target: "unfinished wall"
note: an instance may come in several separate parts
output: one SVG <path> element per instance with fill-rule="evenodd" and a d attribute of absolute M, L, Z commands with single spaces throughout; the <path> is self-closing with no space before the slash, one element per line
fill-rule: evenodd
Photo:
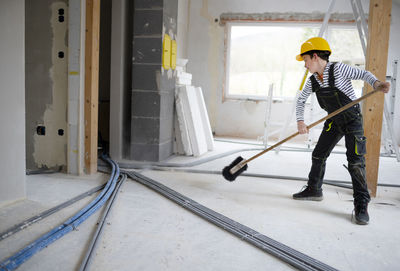
<path fill-rule="evenodd" d="M 176 38 L 177 42 L 177 58 L 187 58 L 188 50 L 188 46 L 187 48 L 188 42 L 189 21 L 190 19 L 190 0 L 178 0 L 178 5 L 177 30 L 177 34 Z"/>
<path fill-rule="evenodd" d="M 67 70 L 68 64 L 67 45 L 68 39 L 67 0 L 39 0 L 37 1 L 26 1 L 25 13 L 26 23 L 26 56 L 25 60 L 26 66 L 26 162 L 28 171 L 44 168 L 51 168 L 58 169 L 66 165 L 67 132 L 67 97 L 68 75 Z"/>
<path fill-rule="evenodd" d="M 25 23 L 24 25 L 25 0 L 2 0 L 0 3 L 0 36 L 1 38 L 0 47 L 0 123 L 3 131 L 0 135 L 1 148 L 0 157 L 0 171 L 2 174 L 0 181 L 0 206 L 10 203 L 16 200 L 24 198 L 26 194 L 25 183 L 25 85 L 24 60 L 25 56 L 24 47 Z"/>
<path fill-rule="evenodd" d="M 278 2 L 270 0 L 261 1 L 257 0 L 242 1 L 238 0 L 204 0 L 200 1 L 190 1 L 190 18 L 188 44 L 188 71 L 193 74 L 193 84 L 203 88 L 212 128 L 216 135 L 245 137 L 255 139 L 264 134 L 264 119 L 266 107 L 266 103 L 262 101 L 258 102 L 250 101 L 228 100 L 223 102 L 222 92 L 224 81 L 224 27 L 220 25 L 218 19 L 222 13 L 284 13 L 308 13 L 315 12 L 324 14 L 328 10 L 329 1 L 308 0 L 306 1 L 284 0 Z M 271 117 L 272 124 L 276 124 L 274 128 L 282 127 L 292 107 L 292 101 L 281 103 L 272 104 Z M 346 0 L 337 0 L 332 13 L 352 13 L 350 1 Z M 390 57 L 393 58 L 400 51 L 398 37 L 390 40 Z M 398 19 L 393 19 L 391 33 L 400 27 Z M 365 13 L 369 10 L 369 1 L 362 1 Z M 393 10 L 392 18 L 398 18 L 400 14 L 397 8 Z M 295 124 L 294 118 L 291 124 Z M 295 131 L 295 125 L 291 131 Z M 301 78 L 295 80 L 300 82 Z M 399 124 L 396 131 L 400 129 Z"/>

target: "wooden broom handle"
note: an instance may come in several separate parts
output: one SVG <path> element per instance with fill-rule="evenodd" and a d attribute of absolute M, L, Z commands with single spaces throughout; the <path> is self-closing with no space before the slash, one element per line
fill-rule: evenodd
<path fill-rule="evenodd" d="M 357 104 L 368 97 L 379 91 L 380 90 L 374 90 L 370 92 L 351 102 L 331 113 L 319 120 L 318 120 L 311 124 L 306 127 L 310 129 L 322 122 L 332 117 Z M 297 132 L 280 141 L 268 148 L 255 155 L 248 159 L 243 161 L 243 163 L 241 163 L 241 167 L 242 167 L 246 164 L 262 155 L 267 152 L 286 142 L 291 139 L 300 134 Z"/>

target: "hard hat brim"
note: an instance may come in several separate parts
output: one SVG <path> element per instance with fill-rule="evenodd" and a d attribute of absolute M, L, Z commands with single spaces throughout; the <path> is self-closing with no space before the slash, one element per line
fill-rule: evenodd
<path fill-rule="evenodd" d="M 296 60 L 299 61 L 303 61 L 304 60 L 302 56 L 300 54 L 296 56 Z"/>

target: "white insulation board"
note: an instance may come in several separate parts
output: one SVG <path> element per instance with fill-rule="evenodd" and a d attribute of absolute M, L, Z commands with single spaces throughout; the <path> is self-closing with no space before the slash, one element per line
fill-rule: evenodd
<path fill-rule="evenodd" d="M 178 99 L 182 102 L 183 108 L 183 114 L 187 129 L 192 150 L 194 156 L 200 156 L 208 151 L 207 140 L 204 131 L 202 118 L 197 95 L 194 86 L 180 86 L 178 93 Z M 184 122 L 182 119 L 178 123 Z"/>
<path fill-rule="evenodd" d="M 204 133 L 207 145 L 207 147 L 208 151 L 212 151 L 214 148 L 214 142 L 211 127 L 207 110 L 203 94 L 201 87 L 196 87 L 195 90 L 200 111 L 201 121 L 202 121 Z"/>
<path fill-rule="evenodd" d="M 181 133 L 178 120 L 177 113 L 175 113 L 174 122 L 174 132 L 175 138 L 173 146 L 173 152 L 176 154 L 183 155 L 187 154 L 186 153 L 183 146 Z"/>
<path fill-rule="evenodd" d="M 183 150 L 186 155 L 193 155 L 187 124 L 186 115 L 183 104 L 185 99 L 183 99 L 182 90 L 185 87 L 178 87 L 180 88 L 176 88 L 175 97 L 176 110 L 178 122 L 178 127 L 176 126 L 175 125 L 176 133 L 180 133 L 179 138 L 176 139 L 177 144 L 182 144 L 182 146 Z M 177 146 L 178 152 L 181 146 Z"/>

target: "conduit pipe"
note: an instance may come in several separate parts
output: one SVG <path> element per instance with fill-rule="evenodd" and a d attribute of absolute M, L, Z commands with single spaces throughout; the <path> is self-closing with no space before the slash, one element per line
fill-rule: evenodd
<path fill-rule="evenodd" d="M 202 205 L 166 186 L 136 172 L 130 171 L 132 172 L 122 171 L 134 180 L 157 192 L 206 220 L 235 235 L 241 239 L 278 258 L 300 270 L 313 271 L 317 270 L 322 271 L 335 271 L 336 269 L 319 261 L 289 247 L 235 221 Z"/>
<path fill-rule="evenodd" d="M 45 211 L 26 220 L 8 229 L 1 233 L 0 234 L 0 241 L 1 241 L 14 234 L 22 230 L 43 219 L 59 211 L 80 200 L 86 197 L 91 195 L 96 192 L 104 188 L 106 184 L 105 184 L 98 186 L 69 200 L 54 207 Z"/>
<path fill-rule="evenodd" d="M 284 151 L 303 152 L 311 152 L 314 150 L 309 148 L 293 147 L 285 146 L 287 147 L 282 147 L 281 146 L 280 151 Z M 232 140 L 222 139 L 214 139 L 214 141 L 225 142 L 229 143 L 246 145 L 263 146 L 263 144 L 255 143 L 244 142 Z M 382 153 L 381 152 L 380 157 L 383 157 L 396 158 L 396 155 L 392 154 L 386 154 Z M 337 154 L 346 154 L 346 152 L 344 151 L 333 151 L 330 153 Z M 270 145 L 268 146 L 273 146 L 271 145 Z"/>
<path fill-rule="evenodd" d="M 99 240 L 100 240 L 104 228 L 104 224 L 109 213 L 112 207 L 120 188 L 127 178 L 127 174 L 121 174 L 121 179 L 118 183 L 116 188 L 113 192 L 111 197 L 108 203 L 102 216 L 97 224 L 97 228 L 95 233 L 92 239 L 91 240 L 89 247 L 85 255 L 80 267 L 79 271 L 89 270 L 95 250 Z"/>
<path fill-rule="evenodd" d="M 211 174 L 222 175 L 222 171 L 218 170 L 212 170 L 190 169 L 182 169 L 178 168 L 162 167 L 150 166 L 148 167 L 143 167 L 143 169 L 152 170 L 164 171 L 177 172 L 196 173 L 203 174 Z M 278 179 L 298 181 L 308 181 L 307 178 L 290 176 L 272 175 L 262 174 L 245 172 L 240 175 L 243 176 L 261 178 Z M 352 189 L 352 182 L 347 181 L 324 179 L 324 184 L 350 189 Z M 382 183 L 378 183 L 378 186 L 400 188 L 400 185 Z M 122 170 L 133 170 L 138 168 L 122 168 Z M 102 169 L 100 166 L 99 170 L 101 171 Z"/>
<path fill-rule="evenodd" d="M 163 162 L 131 162 L 133 163 L 120 162 L 118 163 L 121 168 L 148 168 L 153 166 L 166 167 L 190 167 L 199 165 L 208 162 L 221 158 L 240 152 L 249 151 L 257 151 L 265 149 L 263 148 L 243 148 L 245 149 L 241 149 L 233 150 L 212 156 L 201 159 L 194 161 L 185 163 Z"/>
<path fill-rule="evenodd" d="M 102 158 L 108 162 L 112 167 L 111 177 L 110 178 L 102 192 L 88 205 L 72 217 L 60 225 L 36 240 L 12 256 L 0 262 L 0 271 L 7 271 L 14 270 L 30 258 L 36 253 L 73 230 L 89 217 L 91 215 L 101 207 L 110 196 L 114 189 L 120 172 L 118 165 L 113 161 L 103 155 Z"/>

